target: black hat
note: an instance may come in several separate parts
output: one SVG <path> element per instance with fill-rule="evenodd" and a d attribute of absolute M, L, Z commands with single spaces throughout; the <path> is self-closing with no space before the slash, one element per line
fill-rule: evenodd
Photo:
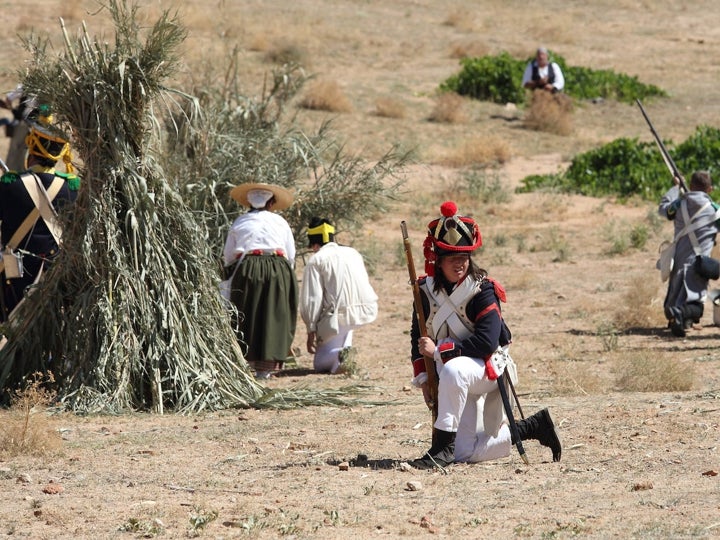
<path fill-rule="evenodd" d="M 477 224 L 472 218 L 458 215 L 457 205 L 452 201 L 445 201 L 440 208 L 442 217 L 435 219 L 428 224 L 428 234 L 424 243 L 425 269 L 428 275 L 433 276 L 435 263 L 438 257 L 450 253 L 469 253 L 480 247 L 482 243 L 480 231 Z"/>
<path fill-rule="evenodd" d="M 326 218 L 312 217 L 308 227 L 307 235 L 308 237 L 308 248 L 315 244 L 324 245 L 329 242 L 334 241 L 335 229 L 331 222 Z"/>

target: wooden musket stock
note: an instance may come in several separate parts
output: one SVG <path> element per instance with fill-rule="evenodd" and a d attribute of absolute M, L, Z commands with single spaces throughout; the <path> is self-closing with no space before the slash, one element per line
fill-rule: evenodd
<path fill-rule="evenodd" d="M 410 283 L 413 289 L 415 311 L 417 316 L 420 333 L 422 337 L 428 337 L 420 290 L 414 265 L 411 244 L 408 236 L 406 222 L 402 220 L 401 228 L 409 275 Z M 431 410 L 433 423 L 434 424 L 437 418 L 438 412 L 437 398 L 438 392 L 438 381 L 433 358 L 424 355 L 423 358 L 428 379 L 427 382 L 430 401 L 428 405 Z"/>

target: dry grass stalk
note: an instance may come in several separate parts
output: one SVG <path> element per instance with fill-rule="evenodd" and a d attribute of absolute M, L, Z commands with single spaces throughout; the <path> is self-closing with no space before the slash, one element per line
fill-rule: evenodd
<path fill-rule="evenodd" d="M 568 136 L 572 131 L 572 115 L 573 107 L 571 99 L 566 95 L 562 93 L 552 93 L 544 91 L 534 91 L 532 97 L 531 103 L 523 122 L 526 128 L 538 131 L 543 131 L 559 135 Z"/>
<path fill-rule="evenodd" d="M 607 382 L 602 379 L 590 366 L 580 363 L 572 363 L 572 369 L 563 368 L 558 371 L 558 375 L 552 380 L 552 394 L 557 395 L 569 396 L 578 395 L 593 395 L 602 394 L 607 388 Z"/>
<path fill-rule="evenodd" d="M 453 92 L 446 92 L 441 94 L 436 98 L 434 108 L 428 118 L 429 121 L 435 122 L 456 124 L 459 123 L 464 123 L 468 121 L 468 115 L 466 109 L 466 99 L 459 95 Z"/>
<path fill-rule="evenodd" d="M 458 147 L 451 150 L 437 160 L 438 163 L 449 167 L 492 166 L 505 163 L 511 158 L 511 152 L 509 144 L 505 141 L 493 136 L 488 137 L 472 137 L 462 142 Z"/>
<path fill-rule="evenodd" d="M 288 64 L 293 64 L 308 67 L 307 51 L 302 47 L 294 43 L 283 40 L 275 44 L 271 45 L 265 49 L 265 60 L 279 65 Z"/>
<path fill-rule="evenodd" d="M 627 392 L 667 392 L 688 391 L 692 389 L 695 376 L 695 364 L 691 361 L 683 361 L 673 357 L 659 357 L 655 354 L 647 353 L 642 353 L 636 356 L 619 358 L 615 363 L 615 383 L 617 390 Z"/>
<path fill-rule="evenodd" d="M 340 86 L 336 81 L 328 80 L 317 80 L 312 83 L 300 101 L 299 106 L 306 109 L 326 111 L 330 112 L 345 113 L 352 111 L 352 105 Z"/>
<path fill-rule="evenodd" d="M 380 117 L 398 119 L 406 118 L 406 108 L 402 101 L 398 99 L 390 97 L 379 97 L 375 103 L 375 114 Z"/>
<path fill-rule="evenodd" d="M 655 328 L 665 323 L 662 305 L 663 298 L 659 295 L 658 279 L 649 279 L 643 276 L 638 276 L 631 281 L 622 303 L 617 309 L 614 315 L 614 320 L 617 327 L 622 330 L 629 330 L 633 328 Z"/>
<path fill-rule="evenodd" d="M 24 388 L 16 391 L 13 395 L 10 410 L 2 413 L 5 418 L 0 423 L 0 454 L 10 457 L 21 455 L 31 455 L 40 456 L 49 454 L 59 449 L 62 443 L 59 434 L 50 426 L 44 413 L 46 407 L 53 402 L 56 396 L 55 392 L 44 387 L 45 383 L 50 384 L 54 383 L 52 374 L 43 375 L 35 372 Z"/>

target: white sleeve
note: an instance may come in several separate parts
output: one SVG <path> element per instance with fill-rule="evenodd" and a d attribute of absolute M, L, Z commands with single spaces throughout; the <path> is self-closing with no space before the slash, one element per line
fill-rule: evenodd
<path fill-rule="evenodd" d="M 287 227 L 285 243 L 285 251 L 287 255 L 287 258 L 292 268 L 294 268 L 295 264 L 296 251 L 295 240 L 291 229 L 288 223 Z"/>
<path fill-rule="evenodd" d="M 532 62 L 528 62 L 525 69 L 523 76 L 521 85 L 524 87 L 527 82 L 531 81 L 532 77 Z"/>
<path fill-rule="evenodd" d="M 319 320 L 322 309 L 323 299 L 323 288 L 322 277 L 317 266 L 310 260 L 304 270 L 299 302 L 299 310 L 308 332 L 312 332 L 316 331 L 316 324 Z"/>
<path fill-rule="evenodd" d="M 228 266 L 233 263 L 236 259 L 236 244 L 237 244 L 235 236 L 234 230 L 232 227 L 228 233 L 224 248 L 223 255 L 224 266 Z"/>
<path fill-rule="evenodd" d="M 561 69 L 557 63 L 552 63 L 555 79 L 553 85 L 557 90 L 563 90 L 565 84 L 564 77 Z"/>

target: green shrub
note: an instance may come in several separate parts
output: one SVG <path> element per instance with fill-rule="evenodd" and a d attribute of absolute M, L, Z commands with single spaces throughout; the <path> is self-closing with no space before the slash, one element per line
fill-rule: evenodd
<path fill-rule="evenodd" d="M 601 147 L 576 156 L 565 173 L 528 176 L 522 180 L 517 192 L 529 192 L 541 190 L 574 193 L 592 196 L 617 196 L 622 200 L 635 195 L 647 200 L 656 200 L 671 186 L 670 174 L 655 144 L 650 142 L 640 142 L 636 139 L 619 138 Z M 714 173 L 720 160 L 720 129 L 700 125 L 692 136 L 673 150 L 671 142 L 664 142 L 681 173 L 688 176 L 695 170 L 704 169 Z"/>
<path fill-rule="evenodd" d="M 462 70 L 449 78 L 439 86 L 444 91 L 453 91 L 476 99 L 491 101 L 497 103 L 525 103 L 526 93 L 522 86 L 522 77 L 526 64 L 533 58 L 521 60 L 515 59 L 507 51 L 495 56 L 488 55 L 478 58 L 465 58 L 461 60 Z M 667 95 L 665 91 L 657 86 L 640 82 L 637 77 L 608 70 L 594 70 L 589 68 L 569 66 L 562 56 L 550 52 L 550 58 L 560 66 L 565 79 L 565 93 L 573 98 L 582 99 L 604 98 L 630 103 L 643 98 Z"/>
<path fill-rule="evenodd" d="M 441 85 L 441 90 L 452 91 L 480 100 L 491 101 L 497 103 L 522 103 L 524 99 L 524 90 L 521 84 L 524 67 L 524 63 L 513 58 L 506 51 L 496 56 L 485 56 L 478 58 L 465 58 L 461 59 L 462 69 L 457 75 L 452 76 Z"/>

